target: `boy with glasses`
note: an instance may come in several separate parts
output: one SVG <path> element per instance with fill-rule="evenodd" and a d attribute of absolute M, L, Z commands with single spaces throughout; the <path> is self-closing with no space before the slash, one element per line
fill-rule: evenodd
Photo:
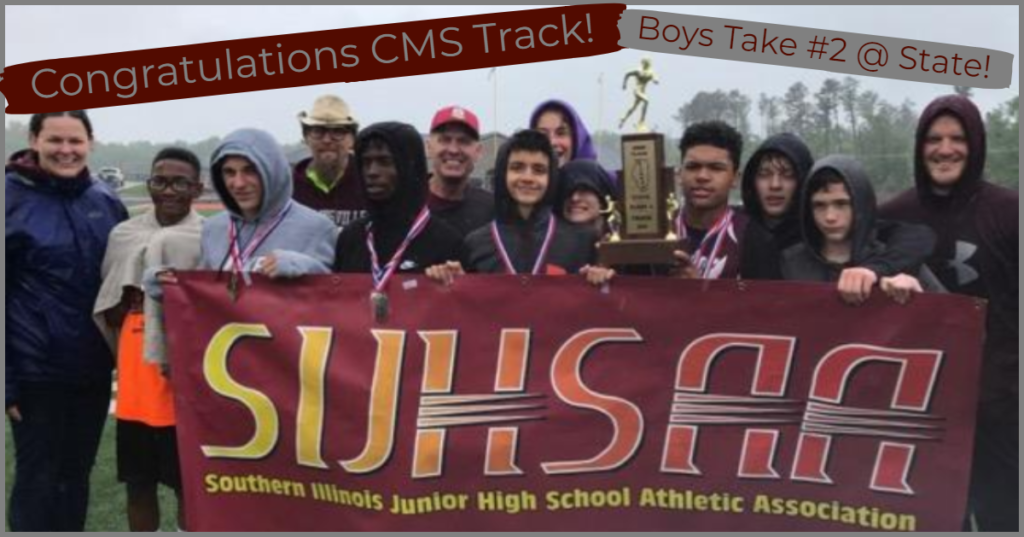
<path fill-rule="evenodd" d="M 134 532 L 154 532 L 160 529 L 160 513 L 157 490 L 161 483 L 173 490 L 178 497 L 177 525 L 181 526 L 181 482 L 176 443 L 174 406 L 171 386 L 157 365 L 150 364 L 145 355 L 152 350 L 150 334 L 161 331 L 159 311 L 152 303 L 144 302 L 142 283 L 145 268 L 151 262 L 165 263 L 167 254 L 174 257 L 175 269 L 189 269 L 198 265 L 202 219 L 193 209 L 193 204 L 203 193 L 199 159 L 186 149 L 168 148 L 160 152 L 154 159 L 151 178 L 146 182 L 153 204 L 152 209 L 116 227 L 111 234 L 102 268 L 103 283 L 94 311 L 96 321 L 117 354 L 118 385 L 116 411 L 117 425 L 117 478 L 127 486 L 127 511 L 130 530 Z"/>
<path fill-rule="evenodd" d="M 299 118 L 303 133 L 303 141 L 310 151 L 312 156 L 294 165 L 294 200 L 325 215 L 341 228 L 366 215 L 367 207 L 359 174 L 352 157 L 355 140 L 359 127 L 348 106 L 342 99 L 329 95 L 317 98 L 311 111 L 300 113 Z"/>

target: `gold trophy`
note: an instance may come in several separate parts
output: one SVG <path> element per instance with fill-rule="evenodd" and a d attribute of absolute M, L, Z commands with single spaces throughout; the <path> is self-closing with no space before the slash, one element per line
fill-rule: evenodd
<path fill-rule="evenodd" d="M 620 173 L 620 202 L 608 210 L 610 225 L 613 219 L 616 224 L 611 238 L 598 245 L 599 263 L 604 266 L 618 266 L 660 264 L 675 265 L 674 251 L 679 249 L 678 239 L 671 227 L 672 213 L 679 209 L 675 194 L 673 171 L 665 166 L 664 134 L 646 132 L 646 115 L 649 99 L 645 91 L 650 82 L 657 83 L 657 77 L 652 69 L 650 59 L 644 59 L 640 68 L 627 74 L 624 85 L 628 86 L 629 78 L 636 78 L 635 101 L 620 123 L 621 129 L 636 110 L 642 107 L 637 133 L 622 136 L 622 169 Z"/>

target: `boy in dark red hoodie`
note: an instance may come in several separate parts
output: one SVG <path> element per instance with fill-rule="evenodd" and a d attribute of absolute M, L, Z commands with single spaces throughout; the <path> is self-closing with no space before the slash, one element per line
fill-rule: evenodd
<path fill-rule="evenodd" d="M 1018 531 L 1018 404 L 1018 193 L 988 182 L 983 176 L 986 156 L 986 133 L 981 113 L 969 99 L 959 96 L 946 96 L 933 101 L 922 114 L 917 133 L 915 156 L 915 188 L 904 193 L 883 208 L 885 218 L 927 224 L 938 234 L 938 245 L 927 264 L 950 292 L 982 298 L 990 301 L 971 494 L 971 507 L 982 531 Z"/>

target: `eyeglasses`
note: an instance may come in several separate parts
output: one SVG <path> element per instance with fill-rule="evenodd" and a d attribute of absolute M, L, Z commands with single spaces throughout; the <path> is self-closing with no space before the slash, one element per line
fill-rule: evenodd
<path fill-rule="evenodd" d="M 196 186 L 196 182 L 190 179 L 183 177 L 170 178 L 157 176 L 148 179 L 147 184 L 150 189 L 156 191 L 163 191 L 169 187 L 175 192 L 180 193 L 184 193 L 188 192 Z"/>
<path fill-rule="evenodd" d="M 345 138 L 346 135 L 355 135 L 354 131 L 350 128 L 346 127 L 340 128 L 314 127 L 310 127 L 306 129 L 306 134 L 315 139 L 322 139 L 329 136 L 333 140 L 339 141 Z"/>

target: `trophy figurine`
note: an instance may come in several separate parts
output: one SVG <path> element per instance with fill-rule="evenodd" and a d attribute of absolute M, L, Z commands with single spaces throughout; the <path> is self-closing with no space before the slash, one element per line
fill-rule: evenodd
<path fill-rule="evenodd" d="M 606 222 L 611 234 L 608 242 L 616 243 L 621 241 L 620 230 L 621 215 L 618 210 L 616 202 L 612 196 L 607 196 L 606 201 L 608 208 L 600 213 L 602 216 L 606 216 Z"/>
<path fill-rule="evenodd" d="M 646 117 L 649 106 L 649 99 L 647 95 L 647 87 L 649 83 L 660 84 L 656 74 L 652 67 L 652 60 L 649 58 L 644 58 L 641 62 L 641 67 L 626 74 L 623 85 L 623 91 L 627 90 L 630 78 L 636 78 L 636 83 L 634 91 L 634 103 L 630 109 L 622 119 L 619 126 L 620 130 L 624 127 L 629 119 L 638 108 L 642 107 L 640 120 L 636 125 L 636 132 L 643 133 L 649 132 L 646 123 Z"/>
<path fill-rule="evenodd" d="M 667 241 L 678 241 L 679 238 L 674 228 L 676 227 L 674 224 L 676 217 L 680 209 L 680 204 L 675 192 L 672 192 L 668 198 L 667 209 L 667 214 L 666 214 L 669 225 L 669 231 L 665 238 Z"/>

